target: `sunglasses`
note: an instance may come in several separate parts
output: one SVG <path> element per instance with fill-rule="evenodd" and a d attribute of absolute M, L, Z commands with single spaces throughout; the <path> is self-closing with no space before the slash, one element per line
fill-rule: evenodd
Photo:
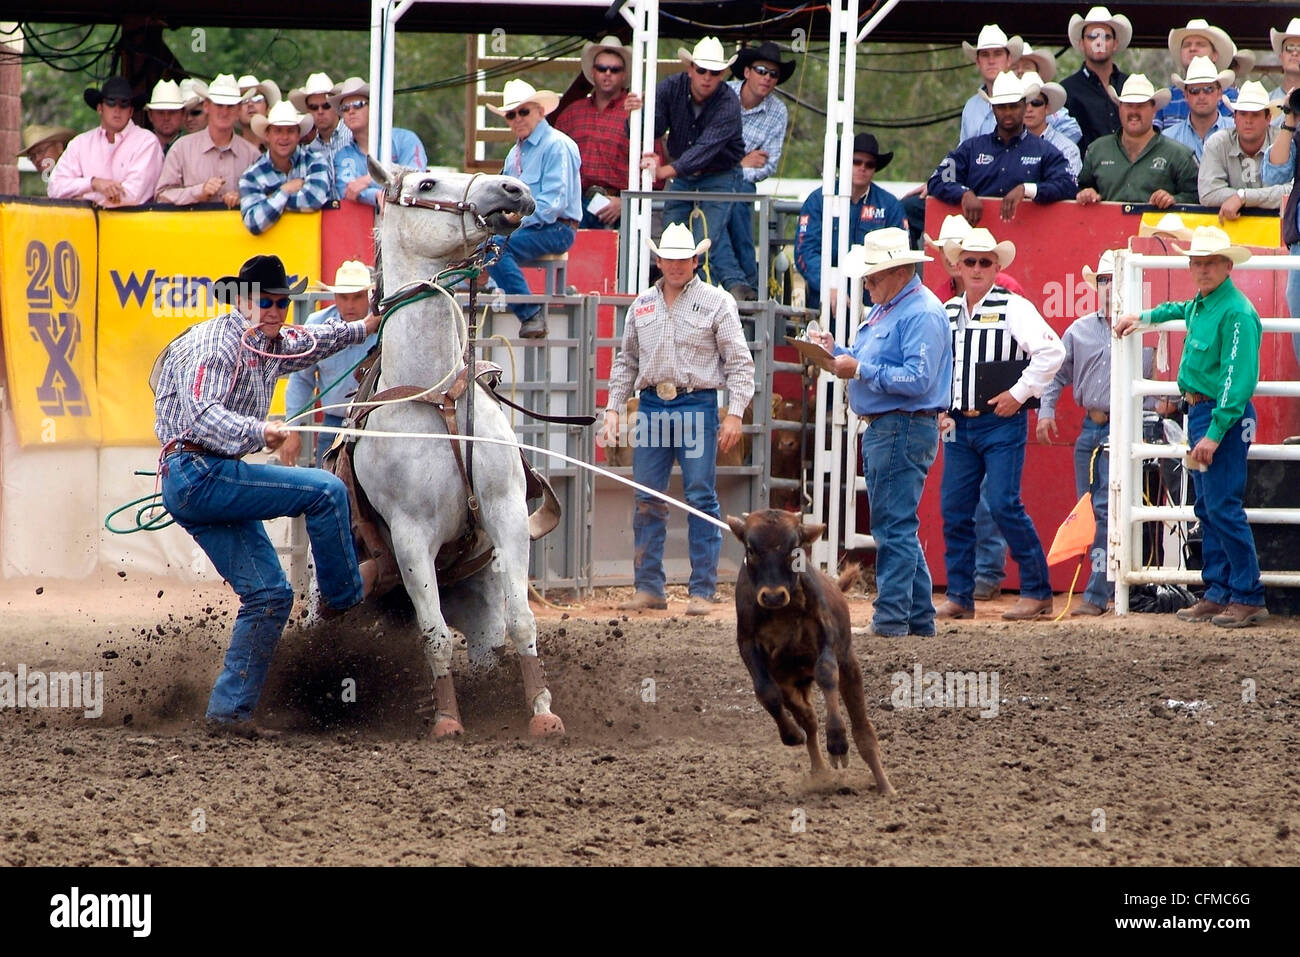
<path fill-rule="evenodd" d="M 517 116 L 521 118 L 527 118 L 531 112 L 531 107 L 521 107 L 517 109 L 508 111 L 504 114 L 504 118 L 509 122 L 514 120 Z"/>
<path fill-rule="evenodd" d="M 359 99 L 351 101 L 340 103 L 339 110 L 341 113 L 345 114 L 353 110 L 360 110 L 368 107 L 368 100 L 364 99 Z"/>
<path fill-rule="evenodd" d="M 202 115 L 205 111 L 201 108 L 197 108 L 195 109 L 191 109 L 187 111 L 187 115 L 192 117 L 196 117 Z"/>
<path fill-rule="evenodd" d="M 760 76 L 767 77 L 774 77 L 779 76 L 779 69 L 775 69 L 758 64 L 754 64 L 749 68 Z"/>
<path fill-rule="evenodd" d="M 259 308 L 264 310 L 274 308 L 283 310 L 288 308 L 291 302 L 291 298 L 286 296 L 278 298 L 264 297 L 259 298 L 258 303 Z"/>
<path fill-rule="evenodd" d="M 265 96 L 261 94 L 249 97 L 244 102 L 250 103 L 254 103 L 261 102 L 265 100 Z"/>
<path fill-rule="evenodd" d="M 332 110 L 332 106 L 327 102 L 327 103 L 315 105 L 307 104 L 308 110 L 312 112 L 320 112 Z"/>
<path fill-rule="evenodd" d="M 714 77 L 718 77 L 722 76 L 724 71 L 720 70 L 710 70 L 699 66 L 695 66 L 694 71 L 697 75 L 704 76 L 706 75 Z"/>
<path fill-rule="evenodd" d="M 1044 108 L 1047 104 L 1047 99 L 1039 97 L 1027 101 L 1027 105 L 1037 108 Z"/>
<path fill-rule="evenodd" d="M 867 169 L 876 169 L 877 165 L 876 161 L 873 159 L 862 159 L 854 158 L 852 162 L 854 167 L 863 167 Z"/>
<path fill-rule="evenodd" d="M 100 102 L 107 108 L 125 108 L 133 105 L 131 100 L 127 98 L 105 97 Z"/>
<path fill-rule="evenodd" d="M 609 74 L 616 74 L 624 72 L 625 68 L 621 65 L 608 65 L 594 64 L 593 69 L 596 73 Z"/>
<path fill-rule="evenodd" d="M 1300 54 L 1300 44 L 1292 43 L 1287 43 L 1282 46 L 1282 51 L 1287 54 Z"/>
<path fill-rule="evenodd" d="M 1104 39 L 1112 39 L 1112 34 L 1106 31 L 1101 31 L 1099 30 L 1084 34 L 1084 39 L 1092 41 Z"/>
<path fill-rule="evenodd" d="M 968 268 L 973 268 L 978 267 L 984 269 L 990 268 L 995 264 L 995 260 L 985 257 L 966 257 L 961 260 L 962 264 Z"/>
<path fill-rule="evenodd" d="M 1217 93 L 1220 88 L 1216 85 L 1211 85 L 1207 86 L 1186 86 L 1186 95 L 1204 95 Z"/>

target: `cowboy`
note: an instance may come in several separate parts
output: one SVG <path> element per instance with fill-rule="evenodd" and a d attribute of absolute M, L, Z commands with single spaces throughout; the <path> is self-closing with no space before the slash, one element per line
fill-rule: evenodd
<path fill-rule="evenodd" d="M 1237 97 L 1237 91 L 1232 88 L 1236 75 L 1231 69 L 1238 52 L 1235 44 L 1225 30 L 1210 25 L 1203 19 L 1192 19 L 1185 27 L 1172 29 L 1168 35 L 1168 47 L 1172 60 L 1190 75 L 1190 66 L 1197 57 L 1210 59 L 1211 67 L 1199 69 L 1198 76 L 1203 83 L 1206 76 L 1227 73 L 1228 80 L 1220 85 L 1228 102 L 1222 102 L 1216 97 L 1214 107 L 1226 119 L 1231 120 L 1232 115 L 1229 103 Z M 1157 128 L 1163 130 L 1188 117 L 1191 105 L 1180 84 L 1172 93 L 1170 102 L 1157 112 L 1154 123 Z M 1248 64 L 1253 68 L 1254 56 L 1250 55 Z"/>
<path fill-rule="evenodd" d="M 1200 204 L 1207 206 L 1218 206 L 1220 222 L 1237 219 L 1243 207 L 1281 209 L 1287 192 L 1285 185 L 1264 186 L 1262 168 L 1269 148 L 1278 135 L 1270 125 L 1270 105 L 1267 92 L 1260 82 L 1248 81 L 1242 85 L 1234 104 L 1235 128 L 1218 132 L 1207 140 L 1201 162 L 1198 181 Z"/>
<path fill-rule="evenodd" d="M 1072 140 L 1052 125 L 1051 121 L 1062 109 L 1067 97 L 1066 91 L 1058 84 L 1046 81 L 1035 71 L 1027 71 L 1019 76 L 1027 96 L 1024 123 L 1027 130 L 1057 148 L 1065 158 L 1067 168 L 1072 176 L 1077 176 L 1082 166 L 1082 160 L 1078 148 Z"/>
<path fill-rule="evenodd" d="M 374 579 L 373 561 L 358 569 L 351 532 L 347 490 L 337 477 L 324 471 L 245 462 L 241 457 L 266 447 L 275 452 L 290 435 L 283 423 L 266 420 L 277 379 L 376 333 L 380 321 L 374 314 L 348 324 L 334 318 L 317 325 L 310 336 L 283 326 L 292 296 L 302 292 L 307 280 L 291 285 L 278 256 L 259 255 L 244 262 L 237 277 L 225 277 L 214 285 L 235 300 L 233 309 L 191 328 L 169 347 L 155 394 L 156 433 L 163 445 L 160 473 L 162 500 L 175 521 L 189 533 L 242 600 L 223 667 L 208 701 L 206 719 L 212 732 L 258 737 L 252 718 L 274 652 L 295 597 L 262 522 L 271 517 L 305 515 L 322 601 L 321 614 L 339 613 L 362 601 Z"/>
<path fill-rule="evenodd" d="M 70 140 L 78 134 L 72 128 L 34 124 L 24 128 L 22 132 L 23 149 L 16 153 L 18 157 L 26 156 L 33 166 L 36 172 L 47 178 L 64 152 Z"/>
<path fill-rule="evenodd" d="M 261 152 L 265 152 L 265 145 L 251 130 L 251 119 L 253 115 L 267 116 L 270 108 L 281 101 L 282 95 L 278 85 L 269 79 L 259 81 L 254 75 L 245 75 L 240 77 L 238 84 L 242 97 L 239 114 L 239 136 Z"/>
<path fill-rule="evenodd" d="M 1281 31 L 1270 27 L 1270 37 L 1272 48 L 1279 61 L 1283 71 L 1280 85 L 1270 93 L 1270 104 L 1285 105 L 1291 92 L 1300 87 L 1300 18 L 1292 18 L 1287 27 Z M 1280 125 L 1284 115 L 1279 113 L 1273 121 L 1274 126 Z"/>
<path fill-rule="evenodd" d="M 240 204 L 239 182 L 242 175 L 261 158 L 258 151 L 234 132 L 242 98 L 233 76 L 225 74 L 216 76 L 211 85 L 196 86 L 204 96 L 203 105 L 208 122 L 202 130 L 184 137 L 167 156 L 157 186 L 156 201 L 180 206 L 219 201 L 231 210 Z"/>
<path fill-rule="evenodd" d="M 963 214 L 972 225 L 977 225 L 982 215 L 981 196 L 1003 197 L 1001 215 L 1004 222 L 1012 219 L 1020 202 L 1027 198 L 1042 205 L 1070 198 L 1076 191 L 1076 181 L 1059 149 L 1025 130 L 1026 93 L 1020 79 L 1008 70 L 995 80 L 991 97 L 980 90 L 978 96 L 987 96 L 996 116 L 997 128 L 994 133 L 975 136 L 964 141 L 938 165 L 927 185 L 929 195 L 944 202 L 961 206 Z"/>
<path fill-rule="evenodd" d="M 357 381 L 351 373 L 378 340 L 372 334 L 361 343 L 347 346 L 314 364 L 290 374 L 285 394 L 285 407 L 290 417 L 313 407 L 319 398 L 325 428 L 342 428 L 350 398 L 355 393 Z M 373 287 L 370 271 L 361 261 L 345 261 L 338 268 L 333 286 L 322 284 L 322 288 L 333 295 L 332 303 L 308 316 L 304 325 L 311 326 L 338 320 L 350 323 L 366 317 L 369 311 L 369 294 Z M 293 431 L 276 453 L 283 465 L 296 465 L 301 452 L 301 434 Z M 315 463 L 319 468 L 336 435 L 332 432 L 316 433 Z"/>
<path fill-rule="evenodd" d="M 369 117 L 370 90 L 369 83 L 356 76 L 343 80 L 330 96 L 330 102 L 352 134 L 351 141 L 334 154 L 334 199 L 346 199 L 378 207 L 383 203 L 383 189 L 373 184 L 367 168 L 366 158 L 369 150 Z M 427 165 L 427 155 L 419 136 L 407 129 L 394 127 L 391 131 L 391 163 L 411 169 L 424 169 Z"/>
<path fill-rule="evenodd" d="M 313 121 L 304 135 L 302 144 L 314 151 L 320 151 L 325 155 L 330 182 L 329 196 L 334 197 L 334 157 L 351 139 L 351 131 L 340 122 L 340 116 L 329 98 L 335 91 L 335 85 L 326 73 L 315 73 L 310 75 L 303 86 L 290 91 L 288 98 L 297 112 L 309 116 Z"/>
<path fill-rule="evenodd" d="M 520 263 L 528 263 L 543 255 L 565 253 L 573 246 L 582 211 L 579 150 L 571 138 L 551 127 L 544 117 L 558 106 L 559 96 L 551 90 L 536 90 L 524 80 L 514 79 L 506 82 L 500 107 L 489 104 L 488 108 L 506 120 L 516 140 L 504 161 L 502 173 L 520 179 L 531 191 L 536 207 L 509 237 L 493 237 L 503 247 L 499 259 L 487 269 L 496 286 L 507 295 L 530 295 L 530 289 L 520 269 Z M 544 338 L 548 333 L 545 314 L 540 304 L 522 303 L 510 307 L 519 320 L 521 338 Z"/>
<path fill-rule="evenodd" d="M 1014 62 L 1011 69 L 1017 76 L 1022 78 L 1029 73 L 1036 73 L 1042 82 L 1050 82 L 1054 80 L 1056 69 L 1055 59 L 1047 52 L 1034 50 L 1029 43 L 1025 42 L 1019 59 Z M 1049 127 L 1077 148 L 1082 132 L 1077 121 L 1069 113 L 1063 104 L 1049 115 L 1048 122 Z M 991 132 L 994 126 L 990 109 L 987 128 L 982 128 L 980 132 Z M 1055 146 L 1058 141 L 1052 140 Z"/>
<path fill-rule="evenodd" d="M 1297 150 L 1295 140 L 1297 125 L 1300 120 L 1300 86 L 1290 92 L 1287 102 L 1282 106 L 1284 120 L 1277 128 L 1274 140 L 1266 156 L 1262 171 L 1263 184 L 1271 186 L 1292 186 L 1281 218 L 1282 244 L 1288 247 L 1292 256 L 1300 255 L 1300 154 Z M 1300 270 L 1290 270 L 1286 293 L 1290 317 L 1300 318 Z M 1293 349 L 1300 362 L 1300 332 L 1293 335 Z"/>
<path fill-rule="evenodd" d="M 859 133 L 854 136 L 852 163 L 849 220 L 851 226 L 850 247 L 862 244 L 869 232 L 886 227 L 906 228 L 907 223 L 901 203 L 890 192 L 873 183 L 874 175 L 888 166 L 894 156 L 893 152 L 882 152 L 873 133 Z M 805 282 L 805 307 L 816 311 L 821 306 L 822 273 L 821 247 L 824 197 L 822 187 L 818 186 L 809 194 L 800 211 L 795 242 L 795 265 Z M 837 239 L 838 223 L 837 219 L 832 225 L 831 250 L 831 268 L 837 265 L 838 250 Z M 837 307 L 839 287 L 832 286 L 829 295 L 830 309 L 833 314 Z"/>
<path fill-rule="evenodd" d="M 164 154 L 167 154 L 171 147 L 182 134 L 183 111 L 185 104 L 181 97 L 178 82 L 170 80 L 161 80 L 154 86 L 150 100 L 144 107 L 149 126 L 157 137 Z"/>
<path fill-rule="evenodd" d="M 1155 131 L 1152 124 L 1156 110 L 1169 100 L 1168 89 L 1155 90 L 1144 74 L 1134 74 L 1125 81 L 1122 94 L 1110 94 L 1119 106 L 1123 124 L 1122 132 L 1104 136 L 1096 140 L 1085 155 L 1083 168 L 1078 179 L 1080 190 L 1076 198 L 1079 203 L 1087 205 L 1102 201 L 1149 204 L 1163 210 L 1177 203 L 1196 204 L 1198 165 L 1191 149 Z"/>
<path fill-rule="evenodd" d="M 997 24 L 983 26 L 975 45 L 963 40 L 962 46 L 967 57 L 975 63 L 981 74 L 981 84 L 977 91 L 969 97 L 963 107 L 960 126 L 958 144 L 975 136 L 993 132 L 996 125 L 988 99 L 997 77 L 1011 69 L 1013 64 L 1022 57 L 1024 42 L 1020 36 L 1008 37 Z"/>
<path fill-rule="evenodd" d="M 1002 615 L 1005 620 L 1026 620 L 1051 614 L 1052 594 L 1044 551 L 1019 495 L 1027 432 L 1026 400 L 1041 395 L 1063 361 L 1064 349 L 1059 338 L 1029 301 L 996 285 L 994 276 L 1013 262 L 1016 247 L 1009 241 L 996 242 L 986 228 L 975 228 L 945 252 L 958 267 L 965 292 L 945 303 L 952 333 L 954 363 L 950 411 L 941 416 L 940 431 L 947 434 L 941 487 L 948 597 L 936 611 L 936 618 L 972 618 L 976 540 L 974 516 L 985 476 L 991 513 L 1020 569 L 1020 600 Z M 986 400 L 983 395 L 1005 382 L 1012 383 Z M 1013 365 L 992 365 L 1023 360 L 1024 367 L 1017 376 Z"/>
<path fill-rule="evenodd" d="M 684 497 L 693 508 L 721 519 L 716 490 L 716 453 L 731 450 L 741 438 L 741 418 L 755 391 L 753 360 L 742 330 L 734 298 L 695 276 L 699 255 L 710 246 L 708 238 L 697 243 L 688 227 L 676 222 L 665 227 L 658 247 L 646 239 L 663 275 L 653 287 L 639 295 L 628 310 L 622 344 L 611 369 L 602 442 L 618 445 L 619 412 L 634 391 L 640 395 L 633 438 L 633 480 L 661 492 L 667 491 L 674 459 L 680 464 Z M 620 610 L 666 609 L 662 558 L 669 508 L 660 500 L 638 490 L 633 518 L 635 595 Z M 686 615 L 708 614 L 715 593 L 722 534 L 717 527 L 693 515 L 687 520 L 691 571 Z M 718 389 L 727 388 L 727 415 L 719 425 Z"/>
<path fill-rule="evenodd" d="M 862 318 L 851 350 L 838 345 L 831 333 L 809 332 L 809 337 L 836 356 L 834 375 L 846 379 L 849 407 L 867 423 L 861 436 L 862 468 L 871 507 L 871 531 L 876 543 L 876 586 L 872 632 L 882 636 L 935 635 L 932 580 L 919 539 L 919 507 L 926 476 L 937 455 L 939 436 L 937 414 L 950 405 L 952 356 L 948 323 L 942 303 L 922 285 L 914 264 L 933 261 L 921 252 L 910 250 L 907 232 L 895 226 L 870 232 L 864 244 L 848 250 L 844 268 L 851 277 L 862 276 L 874 305 Z"/>
<path fill-rule="evenodd" d="M 304 212 L 320 210 L 330 200 L 330 175 L 326 152 L 300 146 L 299 141 L 311 128 L 312 118 L 298 114 L 291 103 L 282 101 L 272 108 L 266 118 L 256 114 L 251 121 L 252 129 L 268 146 L 268 152 L 249 167 L 239 179 L 240 209 L 245 226 L 254 234 L 261 234 L 275 224 L 286 210 Z"/>
<path fill-rule="evenodd" d="M 704 37 L 691 51 L 678 47 L 678 57 L 687 69 L 657 83 L 654 136 L 658 139 L 667 134 L 667 154 L 672 160 L 666 164 L 653 152 L 643 154 L 640 168 L 652 170 L 655 180 L 669 179 L 668 191 L 737 192 L 742 181 L 739 164 L 746 152 L 739 97 L 721 79 L 737 58 L 725 58 L 721 41 L 714 37 Z M 697 202 L 710 243 L 707 267 L 712 282 L 743 294 L 746 277 L 726 232 L 730 203 L 702 200 Z M 690 201 L 666 200 L 662 214 L 664 223 L 693 223 Z"/>
<path fill-rule="evenodd" d="M 1219 110 L 1221 94 L 1235 82 L 1235 75 L 1231 70 L 1218 71 L 1208 57 L 1194 57 L 1187 69 L 1186 78 L 1171 74 L 1174 85 L 1186 95 L 1182 105 L 1189 111 L 1184 118 L 1168 122 L 1161 131 L 1164 135 L 1192 149 L 1199 165 L 1208 138 L 1218 132 L 1232 130 L 1235 124 L 1232 118 L 1223 116 Z"/>
<path fill-rule="evenodd" d="M 1130 335 L 1140 323 L 1159 323 L 1175 319 L 1187 322 L 1187 344 L 1179 367 L 1178 384 L 1188 405 L 1188 437 L 1192 447 L 1189 457 L 1205 469 L 1190 469 L 1195 495 L 1194 511 L 1202 526 L 1202 578 L 1208 587 L 1201 601 L 1176 613 L 1184 621 L 1211 621 L 1220 627 L 1241 628 L 1268 618 L 1254 539 L 1243 508 L 1248 451 L 1258 422 L 1251 398 L 1258 382 L 1262 324 L 1253 304 L 1229 279 L 1234 266 L 1249 260 L 1250 250 L 1233 244 L 1225 233 L 1216 227 L 1203 226 L 1196 228 L 1189 248 L 1174 246 L 1176 252 L 1187 257 L 1197 294 L 1193 300 L 1163 303 L 1138 315 L 1126 314 L 1115 321 L 1115 334 Z"/>
<path fill-rule="evenodd" d="M 1079 123 L 1083 135 L 1078 143 L 1081 154 L 1085 155 L 1092 142 L 1099 137 L 1120 131 L 1120 115 L 1107 90 L 1121 90 L 1128 76 L 1114 63 L 1114 56 L 1126 50 L 1132 38 L 1132 26 L 1126 16 L 1112 15 L 1105 6 L 1090 8 L 1086 15 L 1073 14 L 1066 30 L 1072 46 L 1082 54 L 1084 61 L 1079 70 L 1064 79 L 1061 84 L 1067 91 L 1067 108 Z"/>
<path fill-rule="evenodd" d="M 59 199 L 83 199 L 104 207 L 136 206 L 150 201 L 163 163 L 163 153 L 157 137 L 131 122 L 133 113 L 144 101 L 143 95 L 136 95 L 127 81 L 121 76 L 108 79 L 101 89 L 88 89 L 83 92 L 83 101 L 100 115 L 100 126 L 72 138 L 48 181 L 48 197 Z"/>

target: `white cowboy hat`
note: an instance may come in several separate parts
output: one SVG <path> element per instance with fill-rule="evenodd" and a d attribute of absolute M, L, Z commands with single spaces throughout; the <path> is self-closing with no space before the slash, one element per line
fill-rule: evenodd
<path fill-rule="evenodd" d="M 959 243 L 973 228 L 963 215 L 957 214 L 946 215 L 942 223 L 938 238 L 932 238 L 927 234 L 922 234 L 926 244 L 934 247 L 945 253 L 949 245 Z"/>
<path fill-rule="evenodd" d="M 347 78 L 335 85 L 327 98 L 337 112 L 342 100 L 355 96 L 364 96 L 368 101 L 370 96 L 370 88 L 369 83 L 360 77 L 355 76 Z"/>
<path fill-rule="evenodd" d="M 317 95 L 323 95 L 328 96 L 333 91 L 334 83 L 326 73 L 314 73 L 309 76 L 306 82 L 302 87 L 293 89 L 288 93 L 288 99 L 299 113 L 308 113 L 306 102 L 308 96 Z"/>
<path fill-rule="evenodd" d="M 1026 90 L 1020 78 L 1009 70 L 998 75 L 992 85 L 992 95 L 985 93 L 982 87 L 978 91 L 979 96 L 992 105 L 1004 105 L 1018 103 L 1026 98 Z"/>
<path fill-rule="evenodd" d="M 1235 111 L 1246 111 L 1250 112 L 1265 110 L 1272 112 L 1280 112 L 1280 104 L 1270 102 L 1268 92 L 1261 82 L 1255 81 L 1247 81 L 1240 86 L 1237 101 L 1231 101 L 1224 97 L 1225 103 Z"/>
<path fill-rule="evenodd" d="M 1156 109 L 1161 109 L 1169 103 L 1172 93 L 1166 88 L 1154 89 L 1151 83 L 1144 74 L 1131 74 L 1126 80 L 1120 93 L 1116 94 L 1113 87 L 1107 86 L 1106 90 L 1111 100 L 1118 104 L 1126 103 L 1135 104 L 1153 101 Z"/>
<path fill-rule="evenodd" d="M 1192 239 L 1192 232 L 1184 223 L 1179 215 L 1175 213 L 1166 214 L 1154 225 L 1143 223 L 1139 224 L 1138 237 L 1148 237 L 1165 235 L 1188 242 Z"/>
<path fill-rule="evenodd" d="M 268 109 L 280 102 L 283 98 L 281 91 L 276 83 L 269 79 L 258 81 L 256 77 L 247 74 L 238 81 L 240 89 L 243 94 L 243 100 L 247 101 L 259 95 L 265 98 Z M 245 83 L 251 80 L 251 84 Z"/>
<path fill-rule="evenodd" d="M 1282 53 L 1282 48 L 1286 39 L 1300 39 L 1300 18 L 1292 18 L 1287 27 L 1282 31 L 1270 28 L 1271 45 L 1275 54 L 1280 57 Z"/>
<path fill-rule="evenodd" d="M 1226 90 L 1234 85 L 1236 77 L 1232 70 L 1217 70 L 1212 61 L 1207 57 L 1198 56 L 1193 58 L 1187 67 L 1186 77 L 1180 77 L 1175 74 L 1171 74 L 1171 81 L 1182 90 L 1189 85 L 1208 83 L 1218 83 L 1222 90 Z"/>
<path fill-rule="evenodd" d="M 596 56 L 603 52 L 618 54 L 623 60 L 624 64 L 623 81 L 622 85 L 626 88 L 630 87 L 631 77 L 632 51 L 627 47 L 621 44 L 616 36 L 610 35 L 605 37 L 599 42 L 588 43 L 583 47 L 580 58 L 581 72 L 588 82 L 594 84 L 593 72 L 594 60 Z"/>
<path fill-rule="evenodd" d="M 846 253 L 842 267 L 845 274 L 852 278 L 862 278 L 898 266 L 927 262 L 933 262 L 932 258 L 917 250 L 910 249 L 908 235 L 905 230 L 895 227 L 886 227 L 868 232 L 862 244 L 853 246 Z"/>
<path fill-rule="evenodd" d="M 1133 31 L 1132 26 L 1127 17 L 1117 14 L 1113 16 L 1105 6 L 1094 6 L 1083 16 L 1073 14 L 1066 31 L 1072 47 L 1082 52 L 1082 37 L 1086 27 L 1091 24 L 1101 24 L 1109 26 L 1113 32 L 1116 40 L 1114 53 L 1118 54 L 1126 49 L 1131 42 Z"/>
<path fill-rule="evenodd" d="M 513 79 L 506 82 L 502 95 L 503 102 L 500 107 L 488 104 L 487 108 L 498 115 L 502 116 L 526 103 L 534 103 L 540 107 L 543 115 L 551 113 L 558 105 L 560 97 L 557 93 L 547 90 L 537 90 L 529 83 L 521 79 Z"/>
<path fill-rule="evenodd" d="M 150 101 L 144 105 L 144 109 L 169 111 L 174 110 L 182 110 L 185 106 L 185 99 L 181 96 L 179 84 L 175 81 L 169 80 L 160 80 L 153 88 Z"/>
<path fill-rule="evenodd" d="M 1114 250 L 1107 249 L 1101 253 L 1095 273 L 1087 264 L 1083 266 L 1081 271 L 1084 281 L 1092 288 L 1097 288 L 1097 275 L 1114 275 Z"/>
<path fill-rule="evenodd" d="M 321 288 L 335 294 L 344 294 L 360 292 L 370 289 L 373 285 L 370 269 L 362 262 L 355 260 L 343 262 L 337 269 L 333 286 L 321 282 Z"/>
<path fill-rule="evenodd" d="M 201 99 L 207 99 L 218 105 L 237 105 L 244 99 L 234 75 L 229 74 L 218 74 L 209 85 L 197 79 L 193 83 L 194 93 Z"/>
<path fill-rule="evenodd" d="M 1190 258 L 1217 256 L 1223 256 L 1230 259 L 1235 264 L 1243 263 L 1251 258 L 1251 251 L 1245 247 L 1232 244 L 1230 239 L 1223 230 L 1212 226 L 1199 226 L 1194 231 L 1190 247 L 1186 249 L 1173 245 L 1175 251 Z"/>
<path fill-rule="evenodd" d="M 735 55 L 728 59 L 724 59 L 725 52 L 721 41 L 715 37 L 703 37 L 690 52 L 683 47 L 679 47 L 677 53 L 680 60 L 688 66 L 696 66 L 715 71 L 723 71 L 730 67 L 736 59 Z"/>
<path fill-rule="evenodd" d="M 1175 63 L 1181 62 L 1181 44 L 1187 36 L 1203 36 L 1213 45 L 1217 58 L 1217 62 L 1226 66 L 1230 64 L 1237 51 L 1237 47 L 1228 34 L 1220 28 L 1209 25 L 1205 19 L 1191 19 L 1185 27 L 1172 29 L 1168 36 L 1168 48 Z"/>
<path fill-rule="evenodd" d="M 204 86 L 202 83 L 192 78 L 183 78 L 179 84 L 179 91 L 186 108 L 194 106 L 201 102 L 202 96 L 196 89 Z"/>
<path fill-rule="evenodd" d="M 1255 53 L 1246 49 L 1238 49 L 1235 57 L 1227 66 L 1234 71 L 1237 79 L 1241 80 L 1250 75 L 1255 68 L 1257 57 Z"/>
<path fill-rule="evenodd" d="M 977 61 L 977 54 L 979 50 L 990 49 L 1007 49 L 1010 55 L 1010 61 L 1013 63 L 1022 56 L 1024 42 L 1020 36 L 1008 37 L 1002 29 L 996 24 L 982 26 L 975 45 L 963 40 L 962 46 L 969 59 L 973 62 Z"/>
<path fill-rule="evenodd" d="M 1034 50 L 1029 43 L 1025 42 L 1020 56 L 1019 61 L 1029 60 L 1034 66 L 1034 71 L 1045 81 L 1052 81 L 1056 72 L 1056 63 L 1054 57 L 1048 52 Z"/>
<path fill-rule="evenodd" d="M 945 247 L 945 252 L 950 262 L 955 263 L 959 260 L 962 253 L 970 252 L 979 253 L 993 253 L 997 259 L 1000 271 L 1005 269 L 1014 261 L 1016 250 L 1014 243 L 1008 239 L 998 243 L 989 230 L 983 227 L 975 227 L 963 238 Z"/>
<path fill-rule="evenodd" d="M 1047 114 L 1049 115 L 1061 109 L 1065 104 L 1068 95 L 1066 90 L 1059 84 L 1043 81 L 1039 74 L 1032 71 L 1027 71 L 1020 77 L 1027 99 L 1033 98 L 1036 94 L 1041 93 L 1047 101 Z"/>
<path fill-rule="evenodd" d="M 311 116 L 303 115 L 298 112 L 290 102 L 282 101 L 271 108 L 266 116 L 258 114 L 251 117 L 249 124 L 255 135 L 261 139 L 266 140 L 267 126 L 297 126 L 300 136 L 304 135 L 312 129 L 314 122 Z"/>
<path fill-rule="evenodd" d="M 682 224 L 674 223 L 664 227 L 659 246 L 655 245 L 648 235 L 645 240 L 647 247 L 659 258 L 674 260 L 680 260 L 693 258 L 708 249 L 712 241 L 706 238 L 696 243 L 690 229 Z"/>

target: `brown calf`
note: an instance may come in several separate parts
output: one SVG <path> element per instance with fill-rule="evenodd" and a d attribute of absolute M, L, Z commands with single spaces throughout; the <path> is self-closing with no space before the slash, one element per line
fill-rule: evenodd
<path fill-rule="evenodd" d="M 848 712 L 856 746 L 873 774 L 880 794 L 895 793 L 882 766 L 876 732 L 867 715 L 861 671 L 852 650 L 849 608 L 841 590 L 856 574 L 856 569 L 837 583 L 819 570 L 806 568 L 805 547 L 822 534 L 824 525 L 802 525 L 797 515 L 773 509 L 748 514 L 743 520 L 728 516 L 728 524 L 747 552 L 736 584 L 737 636 L 740 654 L 751 676 L 758 699 L 775 720 L 783 743 L 791 747 L 806 742 L 814 776 L 828 771 L 817 742 L 817 718 L 812 699 L 812 682 L 821 687 L 827 710 L 827 748 L 832 766 L 846 767 L 848 747 L 845 723 L 840 710 L 841 695 Z"/>

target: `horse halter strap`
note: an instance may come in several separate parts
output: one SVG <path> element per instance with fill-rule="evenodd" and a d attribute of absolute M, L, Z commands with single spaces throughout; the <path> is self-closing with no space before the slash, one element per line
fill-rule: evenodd
<path fill-rule="evenodd" d="M 463 235 L 463 246 L 467 251 L 470 247 L 467 230 L 462 217 L 467 214 L 473 216 L 476 227 L 483 229 L 488 227 L 485 217 L 480 214 L 476 204 L 468 201 L 468 193 L 481 173 L 475 173 L 467 182 L 461 201 L 453 202 L 412 197 L 401 192 L 401 179 L 396 180 L 389 188 L 385 197 L 386 201 L 395 203 L 403 207 L 417 207 L 460 215 Z"/>

